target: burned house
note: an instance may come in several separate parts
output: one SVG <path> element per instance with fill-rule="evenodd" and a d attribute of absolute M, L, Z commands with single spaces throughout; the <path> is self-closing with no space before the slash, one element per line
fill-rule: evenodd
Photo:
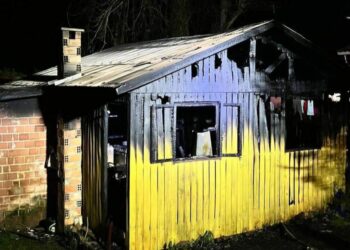
<path fill-rule="evenodd" d="M 12 98 L 38 98 L 46 127 L 46 168 L 55 174 L 52 195 L 47 196 L 48 202 L 54 209 L 58 227 L 82 221 L 97 232 L 106 232 L 106 224 L 111 225 L 125 237 L 125 245 L 130 249 L 161 249 L 167 244 L 196 238 L 206 231 L 212 231 L 215 237 L 235 234 L 287 220 L 299 213 L 324 208 L 335 192 L 345 187 L 347 107 L 343 102 L 333 103 L 327 95 L 343 91 L 344 75 L 340 66 L 305 38 L 286 26 L 272 21 L 250 25 L 224 34 L 174 38 L 118 46 L 81 58 L 77 45 L 81 30 L 63 30 L 68 37 L 63 39 L 63 63 L 59 70 L 55 67 L 36 74 L 35 79 L 13 82 L 3 88 L 2 103 L 9 103 Z M 68 63 L 69 72 L 63 71 Z"/>

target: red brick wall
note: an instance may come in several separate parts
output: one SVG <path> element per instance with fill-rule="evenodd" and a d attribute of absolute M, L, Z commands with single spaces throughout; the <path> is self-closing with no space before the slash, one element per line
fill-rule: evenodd
<path fill-rule="evenodd" d="M 15 210 L 27 205 L 34 205 L 37 198 L 45 198 L 46 194 L 46 171 L 45 167 L 46 145 L 46 129 L 37 104 L 32 105 L 35 100 L 28 105 L 22 101 L 0 103 L 0 222 L 6 216 L 6 212 Z"/>

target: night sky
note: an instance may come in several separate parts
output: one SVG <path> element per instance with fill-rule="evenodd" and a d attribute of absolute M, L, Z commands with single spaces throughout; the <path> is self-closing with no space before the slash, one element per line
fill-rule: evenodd
<path fill-rule="evenodd" d="M 27 74 L 52 66 L 56 64 L 56 49 L 59 41 L 60 29 L 61 26 L 69 26 L 66 16 L 67 8 L 72 0 L 1 0 L 0 21 L 2 35 L 0 52 L 1 58 L 0 69 L 14 69 L 19 72 Z M 350 21 L 344 17 L 350 16 L 350 0 L 317 1 L 311 0 L 280 0 L 285 3 L 282 7 L 274 11 L 257 11 L 248 13 L 240 17 L 235 24 L 236 27 L 245 24 L 263 20 L 275 18 L 288 25 L 314 42 L 318 45 L 330 51 L 334 51 L 343 47 L 350 43 Z M 210 33 L 204 28 L 209 26 L 207 22 L 211 22 L 209 15 L 208 17 L 198 21 L 204 22 L 199 28 L 191 27 L 190 34 L 203 33 Z M 71 26 L 75 26 L 80 28 L 84 28 L 84 20 L 71 18 Z M 213 1 L 207 1 L 191 0 L 198 1 L 208 9 L 212 8 Z M 194 25 L 200 25 L 197 21 Z"/>

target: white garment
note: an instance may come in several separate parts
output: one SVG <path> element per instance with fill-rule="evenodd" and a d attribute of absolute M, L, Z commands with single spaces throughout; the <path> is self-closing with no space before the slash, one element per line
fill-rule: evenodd
<path fill-rule="evenodd" d="M 304 104 L 305 100 L 301 100 L 301 114 L 304 114 Z"/>
<path fill-rule="evenodd" d="M 212 156 L 212 145 L 211 141 L 210 132 L 208 131 L 204 132 L 201 132 L 197 133 L 196 153 L 196 156 Z"/>
<path fill-rule="evenodd" d="M 307 109 L 307 115 L 310 116 L 314 116 L 314 104 L 313 100 L 309 100 L 308 102 Z"/>

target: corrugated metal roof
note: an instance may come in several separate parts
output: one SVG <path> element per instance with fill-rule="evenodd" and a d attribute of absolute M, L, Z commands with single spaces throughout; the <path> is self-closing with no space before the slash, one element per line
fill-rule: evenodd
<path fill-rule="evenodd" d="M 120 88 L 119 93 L 125 92 L 139 84 L 146 84 L 166 74 L 173 72 L 194 62 L 247 39 L 246 33 L 256 32 L 260 33 L 270 28 L 274 21 L 268 21 L 246 26 L 230 32 L 214 35 L 209 35 L 171 38 L 123 45 L 114 47 L 86 56 L 82 58 L 82 72 L 81 77 L 69 78 L 55 82 L 51 80 L 50 84 L 61 86 L 107 87 L 116 88 Z M 57 66 L 35 74 L 41 76 L 57 76 Z"/>
<path fill-rule="evenodd" d="M 17 81 L 10 84 L 17 86 L 34 86 L 53 85 L 62 86 L 105 87 L 116 88 L 118 93 L 124 93 L 140 86 L 144 85 L 165 75 L 187 66 L 195 62 L 252 37 L 270 29 L 275 23 L 272 21 L 267 21 L 256 24 L 249 25 L 233 31 L 215 35 L 208 35 L 185 37 L 180 37 L 122 45 L 114 47 L 86 56 L 82 58 L 82 71 L 81 76 L 69 77 L 62 80 L 53 80 L 45 82 L 41 81 Z M 53 67 L 37 73 L 35 76 L 53 78 L 57 76 L 57 67 Z"/>

